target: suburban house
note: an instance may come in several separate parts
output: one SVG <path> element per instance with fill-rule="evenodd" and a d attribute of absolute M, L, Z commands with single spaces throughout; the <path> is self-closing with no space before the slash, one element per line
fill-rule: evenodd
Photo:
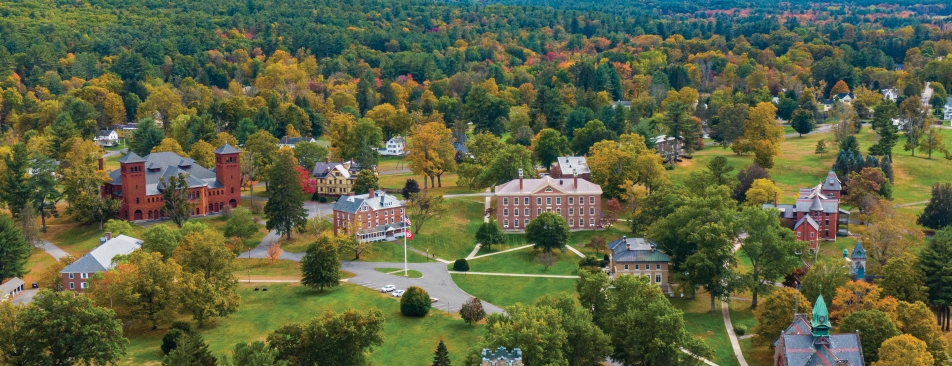
<path fill-rule="evenodd" d="M 891 88 L 889 89 L 882 89 L 881 92 L 884 98 L 884 100 L 889 100 L 895 102 L 898 98 L 898 93 L 897 89 Z"/>
<path fill-rule="evenodd" d="M 836 94 L 833 98 L 834 101 L 840 101 L 847 104 L 851 104 L 851 103 L 854 98 L 853 94 L 851 93 L 838 93 L 840 94 Z"/>
<path fill-rule="evenodd" d="M 333 208 L 334 233 L 346 232 L 352 223 L 357 223 L 357 239 L 362 242 L 375 241 L 389 241 L 406 236 L 406 221 L 405 203 L 381 190 L 372 189 L 366 194 L 358 195 L 350 194 L 340 196 Z"/>
<path fill-rule="evenodd" d="M 952 97 L 948 97 L 943 110 L 943 120 L 952 120 Z"/>
<path fill-rule="evenodd" d="M 779 204 L 775 201 L 771 204 L 764 204 L 763 208 L 773 208 L 780 211 L 780 217 L 787 220 L 792 226 L 799 240 L 808 242 L 811 252 L 817 249 L 818 240 L 835 240 L 838 234 L 845 236 L 847 232 L 845 226 L 847 224 L 849 212 L 840 208 L 841 183 L 834 172 L 830 171 L 826 179 L 815 187 L 809 188 L 801 188 L 795 204 Z M 844 227 L 840 228 L 841 223 Z"/>
<path fill-rule="evenodd" d="M 282 137 L 279 141 L 277 145 L 280 149 L 282 147 L 294 148 L 298 143 L 303 142 L 316 142 L 315 138 L 307 137 Z"/>
<path fill-rule="evenodd" d="M 321 196 L 333 196 L 346 195 L 351 193 L 357 175 L 362 168 L 352 160 L 339 162 L 331 162 L 329 158 L 325 158 L 324 162 L 317 162 L 312 172 L 312 176 L 316 178 L 316 184 L 317 194 Z"/>
<path fill-rule="evenodd" d="M 496 218 L 505 231 L 523 231 L 530 221 L 543 212 L 555 212 L 564 218 L 571 230 L 601 229 L 601 212 L 600 207 L 602 190 L 600 186 L 578 177 L 564 178 L 553 178 L 549 176 L 536 179 L 523 179 L 523 173 L 520 168 L 519 178 L 495 187 L 496 203 Z"/>
<path fill-rule="evenodd" d="M 100 245 L 85 255 L 63 269 L 61 273 L 63 284 L 63 290 L 67 289 L 78 292 L 83 292 L 87 287 L 87 279 L 95 273 L 107 271 L 114 267 L 113 258 L 119 255 L 126 255 L 141 248 L 143 241 L 139 239 L 134 238 L 124 235 L 120 235 L 114 238 L 107 232 L 104 238 L 100 238 Z"/>
<path fill-rule="evenodd" d="M 656 147 L 658 154 L 661 155 L 664 161 L 669 163 L 674 161 L 681 156 L 683 146 L 683 142 L 672 136 L 662 135 L 654 137 L 654 143 Z"/>
<path fill-rule="evenodd" d="M 15 297 L 21 292 L 25 290 L 25 283 L 21 278 L 14 277 L 0 283 L 0 302 L 11 301 Z"/>
<path fill-rule="evenodd" d="M 94 140 L 99 146 L 108 147 L 116 146 L 118 144 L 119 136 L 116 130 L 101 130 L 98 134 L 94 139 Z"/>
<path fill-rule="evenodd" d="M 501 346 L 494 351 L 489 349 L 483 349 L 481 353 L 482 359 L 480 366 L 523 366 L 522 357 L 522 353 L 520 348 L 515 348 L 511 351 L 508 351 L 505 347 Z"/>
<path fill-rule="evenodd" d="M 119 138 L 132 138 L 133 133 L 137 130 L 137 123 L 131 123 L 115 126 L 114 130 Z"/>
<path fill-rule="evenodd" d="M 617 101 L 613 101 L 611 105 L 613 109 L 620 107 L 629 108 L 630 110 L 631 106 L 631 102 L 630 101 L 626 101 L 616 100 Z"/>
<path fill-rule="evenodd" d="M 774 361 L 774 366 L 804 366 L 825 365 L 848 366 L 861 366 L 865 365 L 858 333 L 851 333 L 829 334 L 831 325 L 826 304 L 821 294 L 817 299 L 812 312 L 812 317 L 808 319 L 806 313 L 798 313 L 794 315 L 793 323 L 784 331 L 774 343 L 775 348 Z"/>
<path fill-rule="evenodd" d="M 119 160 L 120 169 L 108 173 L 111 180 L 102 187 L 103 196 L 121 200 L 122 204 L 117 216 L 130 221 L 161 219 L 164 215 L 162 209 L 164 202 L 162 193 L 165 189 L 165 184 L 171 177 L 184 174 L 188 184 L 188 194 L 191 202 L 196 204 L 193 215 L 203 215 L 220 211 L 226 206 L 237 207 L 240 202 L 240 188 L 241 176 L 239 162 L 240 151 L 226 143 L 215 151 L 215 167 L 210 170 L 197 164 L 193 159 L 180 156 L 171 152 L 152 153 L 143 158 L 131 152 Z"/>
<path fill-rule="evenodd" d="M 405 155 L 405 139 L 401 136 L 396 136 L 389 139 L 386 143 L 384 148 L 378 149 L 378 153 L 382 156 L 401 156 Z"/>
<path fill-rule="evenodd" d="M 570 156 L 566 157 L 557 157 L 557 163 L 551 168 L 550 175 L 555 178 L 572 177 L 576 174 L 580 178 L 587 180 L 589 180 L 591 172 L 589 167 L 586 162 L 586 157 L 582 156 Z"/>
<path fill-rule="evenodd" d="M 624 236 L 622 238 L 608 243 L 608 247 L 611 252 L 609 268 L 615 276 L 624 274 L 648 277 L 650 282 L 658 286 L 666 293 L 670 292 L 669 279 L 669 266 L 670 258 L 658 249 L 656 244 L 644 238 L 628 238 Z"/>

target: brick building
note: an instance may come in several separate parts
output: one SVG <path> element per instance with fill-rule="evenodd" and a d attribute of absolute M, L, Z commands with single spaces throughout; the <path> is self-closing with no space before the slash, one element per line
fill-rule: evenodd
<path fill-rule="evenodd" d="M 607 245 L 612 254 L 610 258 L 610 269 L 613 274 L 618 275 L 626 274 L 640 276 L 647 276 L 650 283 L 657 285 L 666 293 L 670 292 L 669 279 L 669 264 L 670 260 L 669 256 L 658 250 L 656 244 L 643 238 L 628 238 L 623 236 L 622 238 L 611 242 Z"/>
<path fill-rule="evenodd" d="M 142 240 L 123 235 L 112 238 L 110 233 L 106 233 L 105 237 L 100 239 L 102 243 L 96 248 L 63 269 L 61 272 L 64 290 L 70 290 L 78 292 L 83 292 L 87 287 L 87 280 L 95 273 L 107 271 L 113 268 L 112 259 L 118 255 L 126 255 L 141 248 Z"/>
<path fill-rule="evenodd" d="M 197 164 L 193 159 L 183 157 L 171 152 L 152 153 L 143 158 L 131 152 L 119 160 L 120 169 L 108 173 L 111 181 L 103 186 L 102 191 L 103 196 L 121 200 L 122 204 L 117 216 L 130 221 L 159 219 L 163 217 L 162 209 L 164 202 L 162 195 L 164 188 L 163 180 L 167 181 L 173 176 L 184 173 L 189 185 L 189 197 L 196 206 L 193 215 L 204 215 L 222 210 L 226 205 L 237 207 L 240 202 L 240 188 L 241 176 L 239 162 L 240 151 L 227 144 L 215 150 L 215 168 L 210 170 Z"/>
<path fill-rule="evenodd" d="M 815 302 L 812 314 L 798 313 L 794 315 L 793 323 L 784 331 L 780 335 L 774 343 L 774 366 L 812 366 L 816 365 L 859 366 L 866 365 L 863 354 L 858 331 L 851 333 L 830 334 L 829 330 L 833 327 L 830 321 L 827 306 L 821 294 Z"/>
<path fill-rule="evenodd" d="M 835 240 L 838 235 L 846 235 L 846 226 L 850 212 L 840 209 L 841 183 L 834 172 L 830 171 L 826 179 L 815 187 L 809 188 L 801 188 L 795 204 L 764 204 L 763 208 L 774 208 L 780 211 L 780 216 L 791 224 L 799 240 L 808 242 L 811 251 L 816 250 L 819 240 Z"/>
<path fill-rule="evenodd" d="M 586 157 L 582 156 L 569 156 L 567 157 L 558 157 L 557 162 L 550 170 L 550 176 L 557 179 L 562 178 L 572 178 L 576 173 L 579 178 L 590 180 L 590 169 L 587 164 Z"/>
<path fill-rule="evenodd" d="M 347 231 L 350 224 L 356 221 L 358 230 L 356 234 L 361 242 L 376 241 L 388 241 L 404 237 L 406 233 L 405 217 L 406 213 L 406 208 L 404 203 L 392 195 L 388 195 L 385 191 L 376 191 L 371 189 L 368 194 L 356 195 L 352 194 L 340 196 L 333 209 L 334 234 Z"/>
<path fill-rule="evenodd" d="M 496 203 L 496 218 L 505 231 L 523 231 L 530 221 L 538 215 L 547 211 L 555 212 L 563 217 L 571 230 L 600 229 L 601 212 L 600 208 L 602 191 L 599 185 L 577 177 L 558 179 L 549 176 L 537 179 L 523 179 L 520 169 L 520 178 L 495 187 Z"/>

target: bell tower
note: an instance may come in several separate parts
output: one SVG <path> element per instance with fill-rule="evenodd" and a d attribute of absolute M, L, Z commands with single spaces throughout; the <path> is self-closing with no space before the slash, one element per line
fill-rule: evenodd
<path fill-rule="evenodd" d="M 240 185 L 241 181 L 240 162 L 240 151 L 227 143 L 214 151 L 216 157 L 214 171 L 215 169 L 216 179 L 222 184 L 223 190 L 221 204 L 228 204 L 235 208 L 240 202 Z M 215 201 L 220 201 L 216 198 Z"/>
<path fill-rule="evenodd" d="M 134 152 L 130 152 L 119 160 L 120 166 L 120 173 L 122 202 L 119 215 L 129 221 L 142 220 L 144 215 L 140 205 L 145 203 L 146 199 L 145 160 Z"/>

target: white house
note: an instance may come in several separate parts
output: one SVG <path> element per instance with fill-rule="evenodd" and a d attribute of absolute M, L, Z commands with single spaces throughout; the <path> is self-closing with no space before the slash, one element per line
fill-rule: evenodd
<path fill-rule="evenodd" d="M 946 104 L 944 105 L 944 109 L 943 120 L 952 120 L 952 97 L 948 97 L 947 100 Z"/>
<path fill-rule="evenodd" d="M 94 139 L 98 145 L 103 146 L 113 147 L 118 143 L 119 137 L 117 131 L 110 129 L 112 130 L 101 130 L 98 135 Z"/>
<path fill-rule="evenodd" d="M 315 138 L 307 137 L 295 137 L 291 138 L 287 137 L 282 137 L 277 144 L 279 148 L 284 147 L 294 148 L 298 143 L 305 142 L 316 142 Z"/>
<path fill-rule="evenodd" d="M 898 98 L 898 92 L 895 88 L 892 88 L 888 89 L 882 89 L 881 92 L 884 98 L 884 100 L 889 100 L 895 102 Z"/>
<path fill-rule="evenodd" d="M 379 154 L 382 156 L 403 156 L 405 153 L 405 142 L 403 136 L 396 136 L 386 141 L 386 147 L 378 150 Z"/>

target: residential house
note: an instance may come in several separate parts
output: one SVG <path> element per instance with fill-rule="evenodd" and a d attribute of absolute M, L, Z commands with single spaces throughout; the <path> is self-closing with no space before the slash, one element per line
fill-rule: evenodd
<path fill-rule="evenodd" d="M 821 294 L 815 302 L 812 312 L 812 317 L 808 319 L 808 314 L 798 313 L 794 315 L 793 323 L 784 331 L 774 343 L 774 366 L 812 366 L 816 365 L 859 366 L 866 365 L 864 360 L 858 331 L 854 333 L 829 334 L 831 327 L 827 306 Z"/>
<path fill-rule="evenodd" d="M 294 148 L 298 143 L 303 142 L 313 142 L 311 143 L 318 141 L 313 138 L 309 137 L 282 137 L 277 144 L 279 148 L 283 147 Z"/>
<path fill-rule="evenodd" d="M 225 206 L 236 207 L 240 204 L 240 189 L 241 175 L 239 163 L 240 151 L 226 143 L 215 151 L 215 167 L 210 170 L 197 164 L 193 159 L 180 156 L 171 152 L 152 153 L 143 158 L 131 151 L 119 160 L 120 168 L 109 173 L 110 181 L 103 186 L 102 191 L 103 196 L 121 200 L 122 204 L 117 216 L 129 221 L 152 220 L 164 217 L 162 210 L 164 205 L 163 192 L 169 179 L 183 173 L 188 184 L 188 196 L 195 207 L 193 215 L 203 215 L 221 211 Z"/>
<path fill-rule="evenodd" d="M 943 114 L 943 120 L 952 120 L 952 97 L 948 97 L 947 100 L 946 104 L 944 105 Z"/>
<path fill-rule="evenodd" d="M 581 178 L 589 181 L 591 172 L 584 156 L 569 156 L 565 157 L 558 157 L 555 166 L 551 168 L 551 172 L 550 174 L 553 178 L 572 177 L 576 174 Z"/>
<path fill-rule="evenodd" d="M 100 238 L 100 245 L 85 255 L 63 269 L 61 273 L 64 291 L 66 289 L 78 292 L 82 292 L 88 287 L 87 282 L 88 278 L 96 273 L 111 270 L 114 266 L 113 260 L 115 256 L 123 255 L 127 255 L 141 248 L 142 240 L 123 235 L 112 238 L 111 233 L 106 233 L 105 237 Z"/>
<path fill-rule="evenodd" d="M 847 235 L 846 225 L 848 221 L 849 212 L 840 208 L 840 199 L 842 188 L 841 183 L 834 172 L 830 171 L 826 179 L 815 187 L 809 188 L 801 188 L 795 204 L 778 204 L 776 200 L 773 204 L 764 204 L 763 208 L 774 208 L 780 211 L 780 217 L 787 220 L 792 226 L 799 240 L 808 242 L 811 252 L 817 249 L 819 240 L 835 240 L 838 235 L 843 236 Z"/>
<path fill-rule="evenodd" d="M 611 106 L 614 109 L 618 107 L 631 108 L 631 102 L 629 101 L 622 101 L 618 100 L 620 101 L 613 101 Z"/>
<path fill-rule="evenodd" d="M 101 130 L 95 138 L 94 136 L 94 140 L 99 146 L 108 147 L 112 147 L 117 145 L 119 140 L 119 136 L 116 130 Z"/>
<path fill-rule="evenodd" d="M 116 126 L 114 130 L 119 138 L 128 139 L 132 138 L 134 133 L 137 129 L 137 123 L 130 123 Z"/>
<path fill-rule="evenodd" d="M 890 88 L 888 89 L 882 89 L 881 92 L 884 98 L 884 100 L 889 100 L 894 102 L 897 101 L 898 97 L 898 90 L 894 88 Z"/>
<path fill-rule="evenodd" d="M 496 203 L 496 218 L 505 231 L 523 231 L 529 222 L 544 211 L 557 213 L 565 219 L 571 230 L 601 229 L 601 212 L 600 207 L 602 190 L 600 186 L 578 177 L 556 179 L 550 176 L 536 179 L 523 179 L 523 173 L 520 168 L 519 178 L 495 187 Z"/>
<path fill-rule="evenodd" d="M 21 278 L 14 277 L 0 283 L 0 303 L 6 301 L 10 301 L 14 298 L 21 292 L 25 290 L 25 283 Z"/>
<path fill-rule="evenodd" d="M 659 155 L 661 155 L 664 162 L 669 163 L 675 162 L 682 154 L 683 142 L 678 140 L 674 136 L 660 135 L 654 138 L 653 142 Z"/>
<path fill-rule="evenodd" d="M 339 162 L 331 162 L 329 158 L 325 158 L 325 161 L 316 163 L 311 175 L 316 178 L 316 187 L 318 195 L 335 197 L 341 195 L 346 195 L 352 192 L 356 179 L 358 173 L 362 170 L 361 166 L 352 160 Z"/>
<path fill-rule="evenodd" d="M 405 139 L 401 136 L 395 136 L 388 140 L 385 145 L 385 148 L 378 149 L 379 155 L 384 156 L 401 156 L 405 155 Z"/>
<path fill-rule="evenodd" d="M 404 237 L 408 228 L 405 222 L 406 218 L 406 207 L 404 203 L 392 195 L 388 195 L 386 191 L 370 189 L 369 193 L 360 195 L 349 194 L 340 196 L 333 208 L 333 221 L 335 234 L 348 231 L 351 224 L 356 223 L 357 230 L 355 234 L 360 242 L 379 241 L 388 241 Z"/>
<path fill-rule="evenodd" d="M 615 276 L 624 274 L 648 277 L 650 282 L 658 286 L 665 292 L 670 292 L 669 279 L 669 266 L 670 258 L 658 249 L 656 244 L 644 238 L 628 238 L 625 236 L 609 243 L 608 247 L 611 252 L 609 268 Z"/>
<path fill-rule="evenodd" d="M 501 346 L 494 351 L 489 349 L 483 349 L 481 353 L 482 359 L 480 366 L 523 366 L 522 357 L 522 353 L 520 348 L 515 348 L 511 351 L 508 351 L 505 347 Z"/>
<path fill-rule="evenodd" d="M 836 94 L 833 98 L 834 101 L 840 101 L 846 104 L 851 104 L 851 102 L 854 98 L 853 94 L 851 93 L 838 93 L 840 94 Z"/>

